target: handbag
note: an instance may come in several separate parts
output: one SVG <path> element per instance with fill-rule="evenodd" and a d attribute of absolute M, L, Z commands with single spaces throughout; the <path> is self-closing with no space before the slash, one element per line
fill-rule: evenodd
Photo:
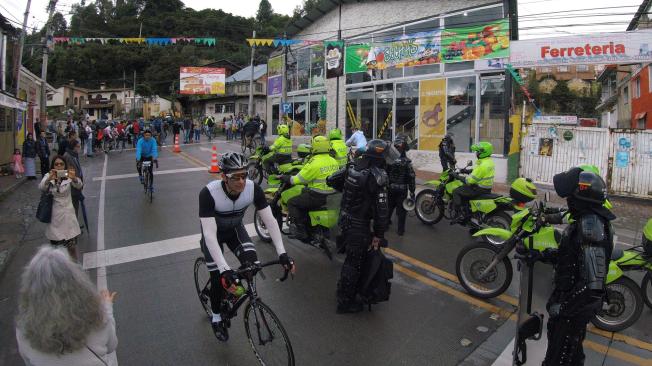
<path fill-rule="evenodd" d="M 48 185 L 48 189 L 46 192 L 42 192 L 36 212 L 36 217 L 40 222 L 47 223 L 51 222 L 53 202 L 53 196 L 50 191 L 50 187 Z"/>

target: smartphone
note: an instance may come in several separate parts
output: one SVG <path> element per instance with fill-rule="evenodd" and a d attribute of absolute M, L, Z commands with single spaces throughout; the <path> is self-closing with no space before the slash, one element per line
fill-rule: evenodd
<path fill-rule="evenodd" d="M 68 171 L 66 170 L 56 170 L 57 178 L 60 179 L 68 177 Z"/>

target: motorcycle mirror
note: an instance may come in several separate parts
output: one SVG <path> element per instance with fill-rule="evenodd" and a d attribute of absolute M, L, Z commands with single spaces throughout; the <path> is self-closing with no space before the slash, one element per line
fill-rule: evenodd
<path fill-rule="evenodd" d="M 466 166 L 469 167 L 467 166 L 472 166 L 473 164 L 472 160 L 470 160 L 468 161 Z"/>
<path fill-rule="evenodd" d="M 550 193 L 546 191 L 544 195 L 544 202 L 548 202 L 550 198 Z"/>

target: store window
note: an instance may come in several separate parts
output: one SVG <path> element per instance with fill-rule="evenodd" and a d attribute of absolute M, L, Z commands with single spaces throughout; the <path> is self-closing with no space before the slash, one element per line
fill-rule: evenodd
<path fill-rule="evenodd" d="M 310 117 L 308 121 L 306 130 L 306 134 L 311 135 L 315 135 L 319 134 L 326 135 L 326 118 L 327 120 L 326 111 L 326 93 L 321 93 L 311 93 L 310 96 L 309 115 Z"/>
<path fill-rule="evenodd" d="M 445 72 L 453 72 L 458 71 L 473 70 L 475 66 L 474 62 L 472 61 L 468 61 L 464 62 L 460 62 L 445 64 Z"/>
<path fill-rule="evenodd" d="M 494 148 L 494 153 L 501 155 L 504 151 L 505 126 L 504 91 L 504 76 L 481 77 L 481 87 L 480 91 L 481 95 L 479 140 L 490 142 Z"/>
<path fill-rule="evenodd" d="M 453 138 L 457 151 L 462 152 L 470 152 L 470 147 L 473 143 L 475 139 L 475 108 L 476 80 L 474 76 L 471 77 L 447 78 L 447 131 L 454 134 Z"/>
<path fill-rule="evenodd" d="M 354 126 L 359 127 L 367 138 L 373 137 L 374 91 L 373 87 L 363 89 L 348 90 L 346 94 L 346 128 L 345 133 L 348 138 L 351 134 L 351 128 Z"/>
<path fill-rule="evenodd" d="M 324 62 L 324 45 L 316 45 L 311 48 L 310 75 L 310 88 L 320 87 L 324 86 L 325 75 Z"/>
<path fill-rule="evenodd" d="M 374 138 L 377 138 L 385 140 L 391 140 L 393 135 L 392 126 L 393 101 L 394 97 L 393 84 L 389 83 L 385 84 L 376 85 L 376 121 Z"/>
<path fill-rule="evenodd" d="M 294 91 L 298 90 L 297 79 L 297 61 L 295 55 L 296 52 L 289 52 L 287 55 L 287 77 L 288 91 Z"/>
<path fill-rule="evenodd" d="M 310 58 L 311 52 L 310 48 L 304 48 L 296 51 L 297 61 L 297 83 L 298 90 L 303 90 L 309 88 L 310 71 Z"/>
<path fill-rule="evenodd" d="M 291 129 L 291 135 L 294 136 L 306 135 L 305 127 L 308 105 L 309 95 L 293 96 L 292 98 L 293 100 L 292 118 L 294 122 L 293 123 Z"/>
<path fill-rule="evenodd" d="M 423 75 L 439 73 L 441 69 L 441 65 L 437 64 L 430 64 L 426 65 L 417 66 L 409 67 L 404 67 L 404 77 L 419 75 Z"/>
<path fill-rule="evenodd" d="M 215 104 L 215 113 L 235 113 L 235 104 L 233 103 L 227 103 L 223 104 Z"/>
<path fill-rule="evenodd" d="M 372 80 L 370 73 L 366 72 L 360 72 L 356 73 L 350 73 L 346 74 L 346 84 L 354 84 L 359 83 L 368 82 Z"/>
<path fill-rule="evenodd" d="M 396 98 L 395 137 L 402 136 L 407 137 L 407 140 L 411 147 L 412 148 L 417 149 L 417 142 L 415 138 L 418 134 L 417 129 L 419 98 L 419 82 L 410 82 L 408 83 L 404 83 L 396 84 Z"/>

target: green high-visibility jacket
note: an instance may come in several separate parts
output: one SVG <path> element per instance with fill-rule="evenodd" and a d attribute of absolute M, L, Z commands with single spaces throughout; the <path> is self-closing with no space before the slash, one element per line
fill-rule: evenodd
<path fill-rule="evenodd" d="M 292 141 L 291 139 L 281 135 L 274 142 L 270 147 L 270 152 L 275 152 L 273 153 L 280 154 L 291 155 L 292 153 Z"/>
<path fill-rule="evenodd" d="M 295 185 L 300 184 L 305 185 L 310 189 L 319 193 L 332 193 L 334 190 L 326 184 L 326 178 L 340 169 L 337 161 L 327 153 L 323 153 L 321 154 L 313 155 L 303 167 L 298 174 L 292 177 L 292 184 Z"/>
<path fill-rule="evenodd" d="M 490 157 L 478 159 L 474 168 L 470 175 L 466 179 L 466 184 L 474 184 L 481 188 L 492 189 L 494 180 L 495 170 L 495 166 L 494 162 Z"/>
<path fill-rule="evenodd" d="M 331 143 L 331 147 L 332 149 L 335 153 L 335 158 L 337 161 L 340 167 L 343 167 L 347 162 L 348 148 L 343 140 L 332 140 Z"/>

